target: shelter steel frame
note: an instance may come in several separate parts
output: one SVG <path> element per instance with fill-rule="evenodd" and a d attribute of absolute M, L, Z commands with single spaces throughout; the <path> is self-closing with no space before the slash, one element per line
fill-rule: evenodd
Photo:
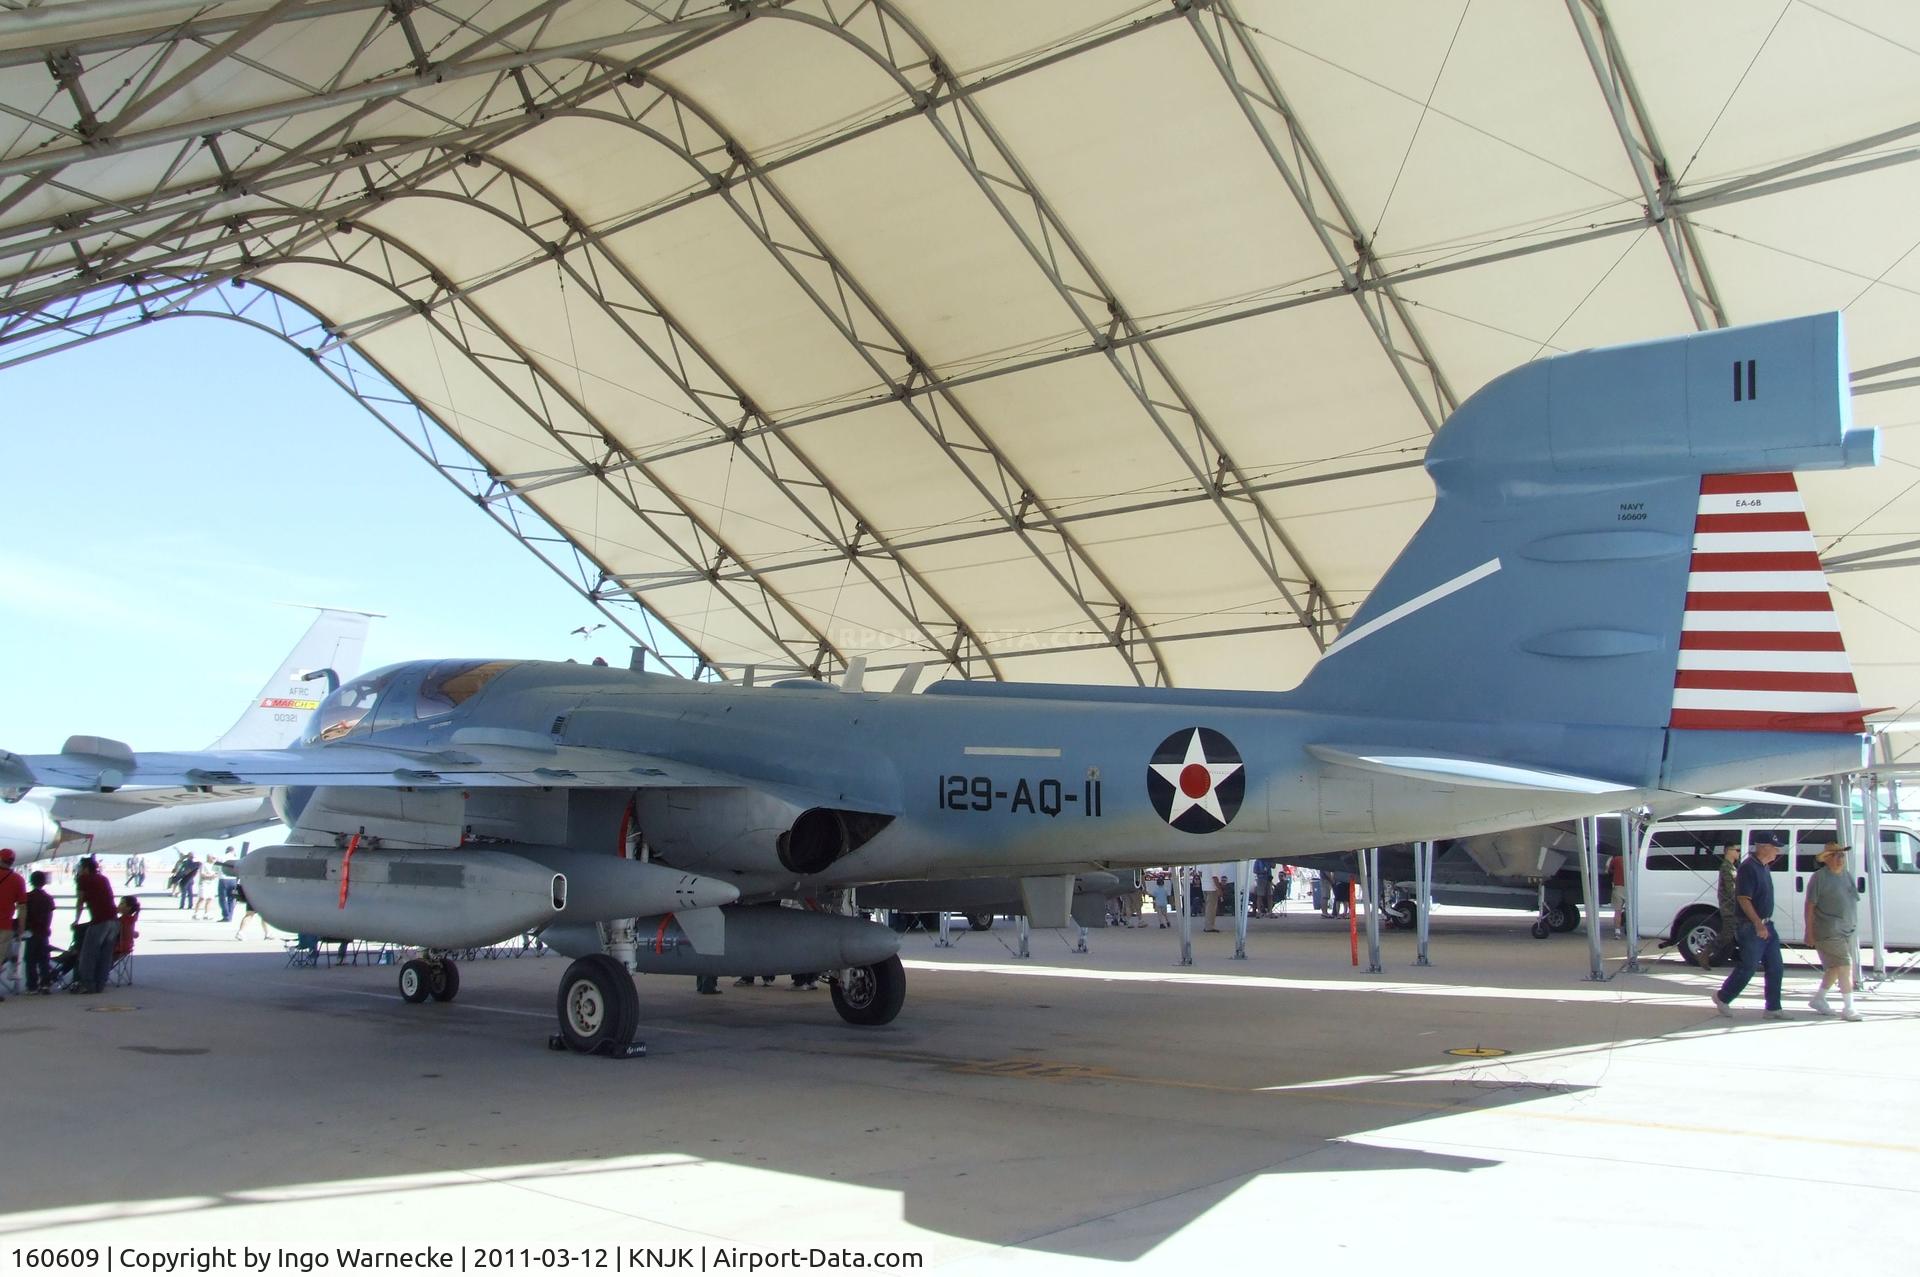
<path fill-rule="evenodd" d="M 255 14 L 190 18 L 142 31 L 75 41 L 59 38 L 60 23 L 131 12 L 190 10 L 169 0 L 88 0 L 55 8 L 0 11 L 0 29 L 41 33 L 40 42 L 0 52 L 0 67 L 45 63 L 57 89 L 40 113 L 11 112 L 68 140 L 0 161 L 0 176 L 25 179 L 0 198 L 0 216 L 49 183 L 74 188 L 67 170 L 105 154 L 172 146 L 168 175 L 141 201 L 94 196 L 101 213 L 21 224 L 0 233 L 0 256 L 28 258 L 0 301 L 0 350 L 26 348 L 0 366 L 192 307 L 222 283 L 289 260 L 367 267 L 328 246 L 365 211 L 400 196 L 454 198 L 519 223 L 535 244 L 515 266 L 455 286 L 413 247 L 387 239 L 382 259 L 411 258 L 418 271 L 383 269 L 400 302 L 383 321 L 422 319 L 498 382 L 470 337 L 505 346 L 529 414 L 576 462 L 532 475 L 491 475 L 483 506 L 514 501 L 531 518 L 540 488 L 590 476 L 639 513 L 638 491 L 667 502 L 678 536 L 650 527 L 686 564 L 668 577 L 605 575 L 584 592 L 602 605 L 697 573 L 758 628 L 781 665 L 817 675 L 846 666 L 847 655 L 774 588 L 774 573 L 842 558 L 902 615 L 917 640 L 964 676 L 1002 676 L 1001 660 L 907 560 L 913 548 L 974 536 L 1012 534 L 1071 599 L 1099 639 L 1053 652 L 1112 648 L 1138 684 L 1170 684 L 1161 649 L 1169 641 L 1302 628 L 1321 647 L 1345 620 L 1263 497 L 1299 481 L 1264 482 L 1241 471 L 1154 346 L 1157 340 L 1346 295 L 1356 302 L 1424 422 L 1435 428 L 1456 401 L 1397 287 L 1441 274 L 1649 227 L 1659 232 L 1697 327 L 1727 322 L 1687 216 L 1692 212 L 1918 158 L 1920 147 L 1867 154 L 1920 134 L 1920 122 L 1694 192 L 1677 189 L 1600 0 L 1565 0 L 1646 202 L 1636 217 L 1430 266 L 1391 271 L 1375 255 L 1231 0 L 1186 0 L 965 83 L 890 1 L 745 3 L 701 13 L 690 3 L 634 6 L 640 26 L 579 41 L 539 43 L 568 0 L 547 0 L 489 31 L 461 23 L 466 40 L 444 57 L 422 42 L 415 15 L 450 16 L 416 0 L 285 0 Z M 1329 256 L 1337 283 L 1190 321 L 1142 327 L 984 113 L 978 95 L 995 85 L 1175 20 L 1188 22 Z M 774 181 L 775 170 L 911 119 L 931 126 L 1080 325 L 1084 345 L 941 378 Z M 791 563 L 748 564 L 648 470 L 661 459 L 629 451 L 474 302 L 484 288 L 550 261 L 675 382 L 714 432 L 695 447 L 733 447 L 788 497 L 830 552 Z M 760 409 L 603 244 L 641 222 L 710 197 L 722 199 L 877 379 L 874 395 L 780 419 Z M 1103 358 L 1180 460 L 1194 487 L 1160 500 L 1063 517 L 1046 505 L 954 393 L 967 384 L 1088 356 Z M 684 91 L 668 90 L 648 73 L 751 19 L 790 20 L 843 41 L 898 85 L 904 105 L 777 158 L 754 158 Z M 1156 634 L 1074 536 L 1073 521 L 1210 502 L 1286 605 L 1291 620 L 1190 634 Z M 994 526 L 940 538 L 889 540 L 841 494 L 795 440 L 801 426 L 882 402 L 902 404 L 994 515 Z M 562 113 L 617 122 L 676 152 L 700 178 L 684 195 L 596 228 L 486 151 Z M 352 59 L 326 84 L 304 84 L 247 55 L 247 45 L 278 26 L 359 12 L 369 15 L 363 50 L 391 23 L 407 35 L 409 65 L 349 86 Z M 140 121 L 223 63 L 274 76 L 298 92 L 278 102 L 149 128 Z M 425 137 L 348 138 L 364 117 L 420 87 L 473 78 L 487 86 L 464 118 L 432 116 L 441 132 Z M 87 58 L 145 51 L 132 91 L 115 103 L 90 102 L 79 79 Z M 220 204 L 318 181 L 319 199 L 210 221 Z M 278 143 L 261 127 L 340 105 L 354 110 L 301 139 Z M 218 162 L 218 179 L 172 180 L 203 151 Z M 508 193 L 550 210 L 535 222 L 495 201 Z M 272 158 L 234 167 L 222 139 Z M 1905 385 L 1861 376 L 1858 394 Z M 497 176 L 474 183 L 461 170 L 486 164 Z M 639 307 L 612 303 L 614 287 L 642 299 Z M 1399 462 L 1323 477 L 1340 478 L 1418 463 Z M 651 128 L 648 113 L 671 118 L 672 130 Z"/>

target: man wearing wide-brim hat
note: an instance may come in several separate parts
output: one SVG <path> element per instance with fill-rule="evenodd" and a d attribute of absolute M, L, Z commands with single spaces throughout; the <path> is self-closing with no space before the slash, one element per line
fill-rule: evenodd
<path fill-rule="evenodd" d="M 1834 1013 L 1825 995 L 1837 982 L 1843 1001 L 1840 1018 L 1857 1022 L 1863 1018 L 1854 1008 L 1855 969 L 1854 958 L 1857 930 L 1858 889 L 1846 863 L 1850 846 L 1830 841 L 1818 855 L 1820 870 L 1809 877 L 1805 902 L 1805 934 L 1820 957 L 1823 973 L 1820 987 L 1808 1002 L 1813 1011 L 1824 1016 Z"/>

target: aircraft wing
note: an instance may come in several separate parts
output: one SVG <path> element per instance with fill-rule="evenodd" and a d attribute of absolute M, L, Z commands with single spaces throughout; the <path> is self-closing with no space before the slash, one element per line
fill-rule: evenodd
<path fill-rule="evenodd" d="M 237 799 L 266 797 L 267 789 L 261 786 L 243 785 L 212 788 L 174 786 L 144 786 L 122 789 L 112 792 L 63 792 L 53 795 L 48 813 L 65 827 L 77 828 L 76 822 L 109 822 L 138 812 L 162 808 L 178 809 Z"/>
<path fill-rule="evenodd" d="M 23 756 L 0 752 L 0 784 L 12 790 L 41 786 L 90 791 L 75 798 L 95 802 L 104 792 L 117 799 L 123 786 L 190 788 L 253 786 L 455 787 L 463 788 L 736 787 L 751 785 L 746 779 L 667 759 L 624 751 L 582 747 L 507 743 L 496 739 L 455 743 L 446 749 L 423 753 L 344 741 L 310 749 L 135 753 L 118 742 L 88 737 L 71 738 L 60 754 Z"/>

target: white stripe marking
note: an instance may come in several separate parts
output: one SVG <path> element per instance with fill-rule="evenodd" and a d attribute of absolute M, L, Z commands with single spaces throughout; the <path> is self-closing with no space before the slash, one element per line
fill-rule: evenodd
<path fill-rule="evenodd" d="M 1804 512 L 1804 503 L 1799 492 L 1701 494 L 1698 510 L 1699 514 L 1775 514 L 1795 512 Z"/>
<path fill-rule="evenodd" d="M 1815 542 L 1809 530 L 1788 532 L 1717 532 L 1695 533 L 1692 550 L 1698 553 L 1812 552 L 1816 550 Z"/>
<path fill-rule="evenodd" d="M 1420 610 L 1499 571 L 1501 567 L 1500 559 L 1495 558 L 1449 580 L 1384 613 L 1373 620 L 1344 634 L 1324 651 L 1323 658 L 1328 657 Z"/>
<path fill-rule="evenodd" d="M 1027 758 L 1059 758 L 1062 752 L 1058 747 L 968 746 L 963 749 L 964 755 L 973 756 L 1020 757 Z"/>
<path fill-rule="evenodd" d="M 1679 654 L 1678 669 L 1756 672 L 1851 673 L 1850 665 L 1845 651 L 1817 652 L 1683 649 Z"/>
<path fill-rule="evenodd" d="M 1822 693 L 1676 688 L 1673 704 L 1674 709 L 1751 711 L 1793 713 L 1820 713 L 1859 711 L 1863 705 L 1857 693 Z"/>
<path fill-rule="evenodd" d="M 1689 572 L 1687 588 L 1689 592 L 1743 592 L 1762 591 L 1785 592 L 1827 592 L 1827 582 L 1822 571 L 1784 572 L 1755 571 L 1733 571 L 1729 572 Z"/>
<path fill-rule="evenodd" d="M 1759 632 L 1837 632 L 1839 628 L 1836 614 L 1830 611 L 1799 612 L 1715 611 L 1691 611 L 1683 613 L 1682 632 L 1750 631 Z"/>

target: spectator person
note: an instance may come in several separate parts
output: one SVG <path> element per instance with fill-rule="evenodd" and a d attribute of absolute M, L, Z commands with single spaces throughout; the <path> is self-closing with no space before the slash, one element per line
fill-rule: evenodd
<path fill-rule="evenodd" d="M 1817 858 L 1821 867 L 1807 882 L 1804 932 L 1820 957 L 1823 969 L 1821 984 L 1808 1003 L 1818 1015 L 1826 1016 L 1834 1014 L 1825 994 L 1837 983 L 1843 996 L 1841 1019 L 1858 1023 L 1863 1018 L 1854 1007 L 1856 976 L 1853 963 L 1857 930 L 1858 890 L 1847 866 L 1848 845 L 1829 842 Z"/>
<path fill-rule="evenodd" d="M 244 886 L 236 880 L 233 884 L 233 901 L 240 913 L 238 925 L 235 934 L 237 939 L 243 938 L 248 920 L 258 920 L 261 937 L 264 941 L 270 937 L 265 919 L 255 911 L 248 898 Z"/>
<path fill-rule="evenodd" d="M 36 870 L 30 876 L 30 890 L 25 901 L 25 937 L 26 987 L 31 994 L 46 995 L 51 993 L 50 938 L 56 906 L 53 896 L 46 890 L 47 874 Z"/>
<path fill-rule="evenodd" d="M 1729 844 L 1722 848 L 1718 874 L 1719 940 L 1710 952 L 1699 955 L 1699 962 L 1703 969 L 1712 970 L 1715 965 L 1733 954 L 1740 915 L 1737 900 L 1737 873 L 1741 850 L 1737 845 Z"/>
<path fill-rule="evenodd" d="M 1609 874 L 1611 899 L 1614 907 L 1614 929 L 1616 938 L 1624 937 L 1626 930 L 1626 858 L 1624 854 L 1612 856 Z"/>
<path fill-rule="evenodd" d="M 137 922 L 141 907 L 137 898 L 131 895 L 120 897 L 118 905 L 118 930 L 113 955 L 116 962 L 131 955 L 138 937 Z"/>
<path fill-rule="evenodd" d="M 1255 861 L 1253 867 L 1253 887 L 1249 906 L 1252 913 L 1259 916 L 1267 916 L 1273 909 L 1273 895 L 1274 867 L 1270 860 L 1261 859 Z"/>
<path fill-rule="evenodd" d="M 101 991 L 112 963 L 118 936 L 118 913 L 114 897 L 105 875 L 100 872 L 95 857 L 88 856 L 81 859 L 76 880 L 76 916 L 83 908 L 88 915 L 72 992 L 92 995 Z"/>
<path fill-rule="evenodd" d="M 215 885 L 220 919 L 223 923 L 232 922 L 234 913 L 236 879 L 227 872 L 226 868 L 233 860 L 233 847 L 229 845 L 216 869 Z"/>
<path fill-rule="evenodd" d="M 218 863 L 210 852 L 205 859 L 198 862 L 196 897 L 192 917 L 212 919 L 216 905 L 217 886 L 223 876 Z"/>
<path fill-rule="evenodd" d="M 1284 864 L 1279 867 L 1275 877 L 1275 908 L 1283 908 L 1290 897 L 1296 870 L 1292 865 Z"/>
<path fill-rule="evenodd" d="M 16 943 L 19 936 L 24 903 L 27 895 L 27 883 L 13 867 L 17 854 L 10 848 L 0 848 L 0 967 L 4 967 L 10 962 L 19 962 L 21 946 Z"/>
<path fill-rule="evenodd" d="M 179 892 L 179 908 L 189 912 L 194 908 L 199 864 L 190 851 L 183 850 L 177 859 L 168 884 Z"/>
<path fill-rule="evenodd" d="M 1171 927 L 1171 919 L 1175 914 L 1173 876 L 1168 870 L 1154 870 L 1147 873 L 1147 890 L 1153 901 L 1159 928 Z"/>
<path fill-rule="evenodd" d="M 1758 968 L 1764 973 L 1764 1019 L 1783 1020 L 1790 1018 L 1781 1006 L 1783 964 L 1780 937 L 1771 922 L 1774 905 L 1774 892 L 1770 867 L 1780 851 L 1776 841 L 1768 834 L 1755 834 L 1748 854 L 1736 870 L 1736 901 L 1741 914 L 1737 927 L 1738 963 L 1719 990 L 1710 995 L 1717 1012 L 1723 1016 L 1731 1016 L 1730 1003 L 1739 996 Z"/>
<path fill-rule="evenodd" d="M 1218 932 L 1219 928 L 1215 925 L 1223 893 L 1230 880 L 1225 864 L 1212 864 L 1203 867 L 1203 894 L 1205 914 L 1204 932 Z"/>

